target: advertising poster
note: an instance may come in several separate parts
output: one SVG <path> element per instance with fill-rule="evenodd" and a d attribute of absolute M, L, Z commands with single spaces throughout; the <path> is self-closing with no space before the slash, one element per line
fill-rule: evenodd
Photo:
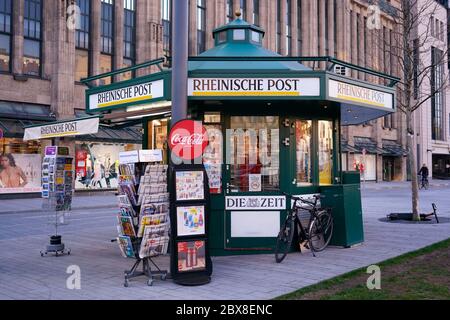
<path fill-rule="evenodd" d="M 7 153 L 0 156 L 0 193 L 20 193 L 41 192 L 41 156 L 38 154 L 11 154 Z"/>
<path fill-rule="evenodd" d="M 178 271 L 181 272 L 193 271 L 204 270 L 206 269 L 205 260 L 205 241 L 187 241 L 185 242 L 178 242 L 177 246 L 178 258 Z"/>
<path fill-rule="evenodd" d="M 178 232 L 177 236 L 201 235 L 205 235 L 205 217 L 204 206 L 182 206 L 177 208 L 177 230 Z"/>
<path fill-rule="evenodd" d="M 176 201 L 195 200 L 204 200 L 204 182 L 203 171 L 177 171 L 176 174 Z"/>
<path fill-rule="evenodd" d="M 260 192 L 262 189 L 262 181 L 261 174 L 249 174 L 249 191 L 252 192 Z"/>

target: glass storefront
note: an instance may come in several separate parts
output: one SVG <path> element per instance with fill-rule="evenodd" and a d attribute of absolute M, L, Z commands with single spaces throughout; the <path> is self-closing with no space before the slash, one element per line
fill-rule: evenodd
<path fill-rule="evenodd" d="M 41 191 L 41 148 L 43 147 L 39 141 L 23 141 L 22 139 L 14 138 L 2 138 L 0 142 L 0 194 L 15 193 L 32 193 Z"/>
<path fill-rule="evenodd" d="M 320 185 L 327 185 L 332 184 L 333 166 L 333 121 L 322 121 L 318 121 L 319 137 L 318 145 L 319 147 L 318 151 L 319 155 L 319 181 Z"/>
<path fill-rule="evenodd" d="M 76 172 L 75 187 L 76 190 L 96 189 L 115 189 L 118 185 L 118 176 L 119 152 L 142 149 L 140 144 L 113 144 L 90 142 L 77 142 L 75 152 L 75 168 Z"/>
<path fill-rule="evenodd" d="M 274 191 L 279 190 L 279 117 L 275 116 L 232 116 L 230 119 L 231 130 L 228 134 L 230 155 L 230 186 L 232 192 L 243 192 Z"/>
<path fill-rule="evenodd" d="M 311 176 L 312 168 L 311 150 L 312 134 L 312 120 L 297 120 L 295 123 L 296 145 L 296 169 L 297 175 L 296 180 L 298 186 L 312 185 L 312 174 Z"/>
<path fill-rule="evenodd" d="M 155 120 L 148 121 L 148 149 L 161 149 L 163 154 L 163 161 L 166 165 L 168 162 L 167 141 L 169 121 L 168 119 L 159 119 Z"/>

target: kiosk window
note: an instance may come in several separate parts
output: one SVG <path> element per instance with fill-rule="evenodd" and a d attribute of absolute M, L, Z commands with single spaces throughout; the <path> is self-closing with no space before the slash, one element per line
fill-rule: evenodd
<path fill-rule="evenodd" d="M 309 185 L 312 183 L 311 168 L 311 148 L 312 126 L 312 120 L 297 120 L 295 124 L 296 144 L 296 168 L 297 176 L 296 174 L 297 186 Z"/>
<path fill-rule="evenodd" d="M 320 185 L 327 185 L 332 184 L 333 160 L 332 156 L 333 154 L 333 125 L 332 121 L 318 121 L 319 129 L 319 181 Z"/>
<path fill-rule="evenodd" d="M 229 142 L 227 153 L 227 160 L 230 165 L 230 192 L 246 192 L 273 191 L 279 189 L 279 118 L 274 116 L 241 116 L 239 117 L 231 117 L 231 128 L 227 133 L 227 139 Z"/>

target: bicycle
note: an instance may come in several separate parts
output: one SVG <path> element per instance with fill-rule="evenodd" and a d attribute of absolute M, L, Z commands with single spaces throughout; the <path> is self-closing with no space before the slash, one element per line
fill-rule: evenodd
<path fill-rule="evenodd" d="M 423 189 L 427 190 L 429 186 L 429 182 L 427 177 L 423 176 L 422 176 L 420 184 L 419 189 Z"/>
<path fill-rule="evenodd" d="M 297 232 L 299 245 L 301 245 L 304 241 L 315 257 L 315 252 L 323 251 L 329 243 L 331 239 L 333 231 L 333 220 L 330 207 L 326 209 L 324 208 L 318 207 L 318 200 L 321 196 L 314 195 L 315 202 L 309 201 L 283 193 L 285 195 L 289 198 L 295 201 L 293 207 L 289 210 L 285 221 L 277 237 L 275 252 L 275 259 L 277 263 L 282 262 L 286 256 L 292 244 L 294 233 Z M 308 226 L 304 227 L 299 217 L 299 213 L 304 210 L 308 211 L 310 214 Z M 299 202 L 308 205 L 306 209 L 300 206 Z"/>

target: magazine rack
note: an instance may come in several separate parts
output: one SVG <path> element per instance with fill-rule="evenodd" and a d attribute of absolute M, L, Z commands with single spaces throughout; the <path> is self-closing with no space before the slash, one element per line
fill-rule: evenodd
<path fill-rule="evenodd" d="M 170 226 L 169 219 L 169 195 L 167 191 L 167 166 L 156 162 L 147 162 L 132 164 L 121 164 L 119 168 L 120 174 L 118 199 L 120 210 L 118 218 L 119 246 L 124 257 L 136 259 L 130 270 L 125 270 L 124 286 L 128 288 L 130 279 L 141 276 L 148 276 L 147 285 L 152 286 L 154 278 L 167 279 L 167 271 L 159 268 L 152 258 L 167 253 L 169 238 L 168 234 Z M 142 262 L 142 271 L 138 271 L 139 266 Z"/>

